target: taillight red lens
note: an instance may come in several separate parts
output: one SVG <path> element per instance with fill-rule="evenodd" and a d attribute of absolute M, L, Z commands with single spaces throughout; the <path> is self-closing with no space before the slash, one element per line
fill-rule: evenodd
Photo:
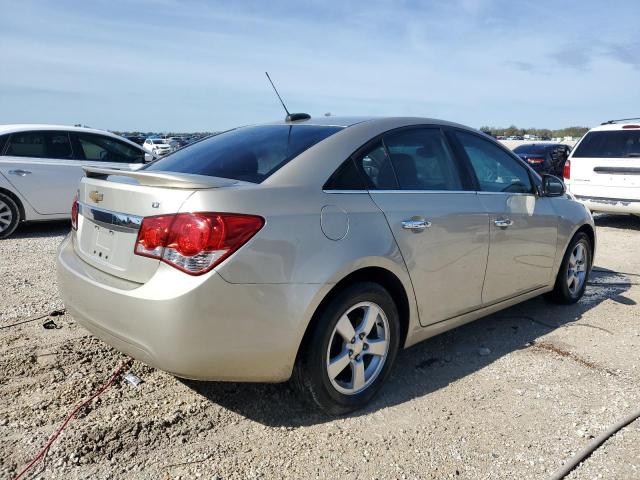
<path fill-rule="evenodd" d="M 528 163 L 533 164 L 540 164 L 544 163 L 545 159 L 541 157 L 530 157 L 526 159 Z"/>
<path fill-rule="evenodd" d="M 77 230 L 78 228 L 78 216 L 79 212 L 78 199 L 78 193 L 77 191 L 74 195 L 72 203 L 71 212 L 71 226 L 73 230 Z"/>
<path fill-rule="evenodd" d="M 621 128 L 626 129 L 640 129 L 640 125 L 625 125 Z"/>
<path fill-rule="evenodd" d="M 238 214 L 203 212 L 205 213 L 185 213 L 144 218 L 138 236 L 135 248 L 135 254 L 159 259 L 189 274 L 198 275 L 210 270 L 248 241 L 264 224 L 264 219 L 258 216 Z"/>
<path fill-rule="evenodd" d="M 570 179 L 570 167 L 571 165 L 570 160 L 566 160 L 563 169 L 563 176 L 565 180 Z"/>

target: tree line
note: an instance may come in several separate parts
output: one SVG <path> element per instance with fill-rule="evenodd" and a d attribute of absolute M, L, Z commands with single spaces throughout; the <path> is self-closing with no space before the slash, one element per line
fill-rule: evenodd
<path fill-rule="evenodd" d="M 582 137 L 589 129 L 588 127 L 575 126 L 552 130 L 553 129 L 535 128 L 519 128 L 514 125 L 512 125 L 506 128 L 484 126 L 479 129 L 486 133 L 496 136 L 522 136 L 526 134 L 533 135 L 543 138 L 549 138 L 564 137 L 568 136 L 578 138 Z"/>

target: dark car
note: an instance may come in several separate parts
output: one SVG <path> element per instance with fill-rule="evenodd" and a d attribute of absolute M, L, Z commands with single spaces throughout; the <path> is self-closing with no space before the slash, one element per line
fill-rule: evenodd
<path fill-rule="evenodd" d="M 534 143 L 530 144 L 524 144 L 517 147 L 512 151 L 524 160 L 535 170 L 541 174 L 561 175 L 564 164 L 571 150 L 569 146 L 563 144 L 553 143 Z"/>
<path fill-rule="evenodd" d="M 137 136 L 125 136 L 125 138 L 139 145 L 142 145 L 144 142 L 145 141 L 145 137 Z"/>

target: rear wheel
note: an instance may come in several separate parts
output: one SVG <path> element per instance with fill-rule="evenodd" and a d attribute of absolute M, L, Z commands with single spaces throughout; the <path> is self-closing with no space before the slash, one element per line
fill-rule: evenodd
<path fill-rule="evenodd" d="M 20 212 L 18 206 L 12 198 L 0 192 L 0 239 L 6 238 L 14 232 L 20 221 Z"/>
<path fill-rule="evenodd" d="M 400 330 L 398 313 L 394 301 L 386 290 L 378 284 L 368 282 L 351 285 L 332 299 L 323 309 L 300 355 L 292 378 L 294 385 L 302 395 L 329 414 L 343 414 L 362 407 L 372 399 L 389 375 L 398 350 Z"/>
<path fill-rule="evenodd" d="M 554 289 L 549 296 L 552 300 L 558 303 L 569 304 L 577 302 L 583 295 L 586 287 L 587 279 L 591 269 L 592 263 L 592 255 L 593 249 L 589 237 L 583 232 L 579 232 L 573 238 L 566 251 L 556 279 Z"/>

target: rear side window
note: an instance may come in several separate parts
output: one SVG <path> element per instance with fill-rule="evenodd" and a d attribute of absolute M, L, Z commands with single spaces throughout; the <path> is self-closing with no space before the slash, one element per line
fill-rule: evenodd
<path fill-rule="evenodd" d="M 45 136 L 44 132 L 24 132 L 20 133 L 16 133 L 11 135 L 7 149 L 5 154 L 10 156 L 44 158 L 45 156 Z"/>
<path fill-rule="evenodd" d="M 640 157 L 640 130 L 621 130 L 617 131 L 594 131 L 587 133 L 583 140 L 581 141 L 573 155 L 574 158 L 578 157 L 591 158 L 615 158 Z"/>
<path fill-rule="evenodd" d="M 405 190 L 440 190 L 449 191 L 462 190 L 462 183 L 455 164 L 442 135 L 440 129 L 428 128 L 418 128 L 409 130 L 404 130 L 385 135 L 383 140 L 388 152 L 400 189 Z"/>
<path fill-rule="evenodd" d="M 111 137 L 87 133 L 76 133 L 75 135 L 78 141 L 79 150 L 78 155 L 81 159 L 92 161 L 96 161 L 120 163 L 142 163 L 144 159 L 144 153 L 140 150 L 130 145 Z"/>
<path fill-rule="evenodd" d="M 70 141 L 69 136 L 67 132 L 51 132 L 46 135 L 46 155 L 48 158 L 63 159 L 73 159 L 73 152 Z"/>
<path fill-rule="evenodd" d="M 146 169 L 156 171 L 166 171 L 213 176 L 258 183 L 263 181 L 291 160 L 312 146 L 341 130 L 343 127 L 308 125 L 263 125 L 235 129 L 209 138 L 182 149 L 147 166 Z"/>
<path fill-rule="evenodd" d="M 532 186 L 530 178 L 525 167 L 503 150 L 489 141 L 476 135 L 456 130 L 455 135 L 463 148 L 476 175 L 481 190 L 489 192 L 522 193 L 532 193 Z"/>

